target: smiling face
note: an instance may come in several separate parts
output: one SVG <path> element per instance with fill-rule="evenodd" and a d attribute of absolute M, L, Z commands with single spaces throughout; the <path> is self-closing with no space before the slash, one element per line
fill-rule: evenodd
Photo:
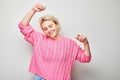
<path fill-rule="evenodd" d="M 42 29 L 46 36 L 47 36 L 53 39 L 57 39 L 59 36 L 60 26 L 57 19 L 54 17 L 49 15 L 45 15 L 47 16 L 44 16 L 41 18 L 40 19 L 39 23 L 40 21 L 40 25 Z"/>
<path fill-rule="evenodd" d="M 44 21 L 41 25 L 41 27 L 43 31 L 46 35 L 47 36 L 53 39 L 57 38 L 59 33 L 58 34 L 58 29 L 56 24 L 52 21 Z"/>

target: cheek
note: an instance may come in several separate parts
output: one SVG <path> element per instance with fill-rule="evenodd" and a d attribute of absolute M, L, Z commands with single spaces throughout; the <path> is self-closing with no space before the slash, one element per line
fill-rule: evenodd
<path fill-rule="evenodd" d="M 53 29 L 57 30 L 57 26 L 55 26 L 51 29 Z"/>
<path fill-rule="evenodd" d="M 48 34 L 46 33 L 48 32 L 44 31 L 45 34 Z"/>
<path fill-rule="evenodd" d="M 47 35 L 47 32 L 42 30 L 45 35 Z"/>

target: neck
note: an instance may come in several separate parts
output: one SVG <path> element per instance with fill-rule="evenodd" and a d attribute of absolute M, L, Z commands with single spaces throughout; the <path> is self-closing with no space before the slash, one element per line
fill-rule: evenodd
<path fill-rule="evenodd" d="M 58 35 L 52 38 L 52 39 L 56 40 L 60 38 L 60 35 Z"/>

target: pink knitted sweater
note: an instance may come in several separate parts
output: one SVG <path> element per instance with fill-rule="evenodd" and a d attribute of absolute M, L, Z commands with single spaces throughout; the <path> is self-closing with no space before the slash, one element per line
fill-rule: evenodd
<path fill-rule="evenodd" d="M 18 25 L 22 34 L 24 35 L 26 41 L 28 41 L 31 45 L 32 43 L 33 48 L 33 52 L 29 69 L 29 71 L 42 77 L 46 79 L 47 80 L 71 80 L 71 70 L 73 65 L 75 61 L 75 60 L 79 60 L 81 62 L 90 62 L 91 56 L 92 55 L 85 55 L 85 51 L 72 40 L 64 37 L 62 37 L 57 40 L 53 40 L 38 32 L 33 29 L 31 25 L 25 26 L 20 23 Z"/>

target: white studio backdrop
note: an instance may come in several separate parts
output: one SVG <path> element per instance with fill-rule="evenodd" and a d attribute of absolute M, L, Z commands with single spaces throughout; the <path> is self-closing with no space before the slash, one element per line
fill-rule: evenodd
<path fill-rule="evenodd" d="M 119 48 L 120 42 L 120 35 L 119 37 L 120 31 L 120 0 L 9 0 L 0 0 L 0 80 L 33 80 L 34 75 L 28 72 L 29 64 L 31 57 L 32 53 L 32 49 L 31 45 L 24 40 L 22 35 L 19 30 L 17 25 L 19 22 L 27 12 L 35 3 L 39 2 L 46 6 L 46 10 L 45 11 L 41 13 L 37 13 L 33 18 L 31 22 L 31 26 L 33 24 L 35 29 L 41 32 L 40 27 L 39 29 L 38 19 L 39 17 L 45 14 L 49 14 L 54 16 L 57 17 L 62 27 L 61 33 L 64 35 L 69 37 L 74 40 L 79 44 L 82 46 L 82 44 L 78 42 L 78 41 L 74 39 L 75 35 L 80 34 L 85 34 L 87 37 L 89 41 L 91 49 L 92 55 L 92 59 L 90 63 L 88 64 L 83 64 L 76 61 L 76 62 L 73 67 L 72 74 L 72 80 L 120 80 L 120 57 L 120 46 Z"/>

